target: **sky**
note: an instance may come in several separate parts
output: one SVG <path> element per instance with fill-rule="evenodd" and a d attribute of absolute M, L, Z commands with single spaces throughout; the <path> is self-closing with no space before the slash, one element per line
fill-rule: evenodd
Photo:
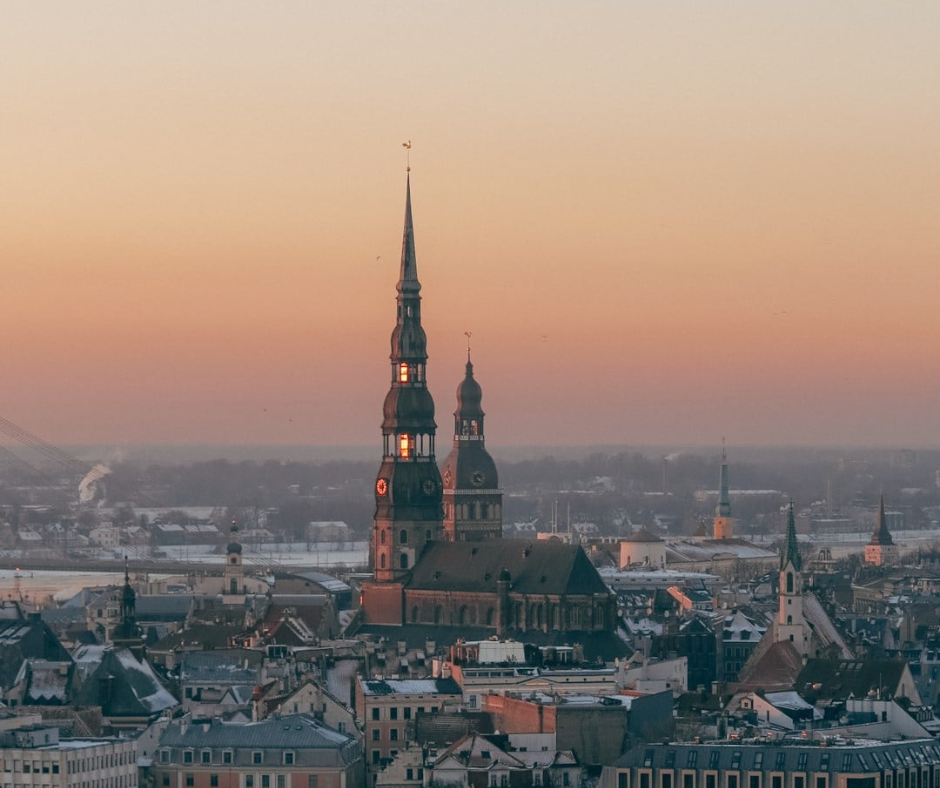
<path fill-rule="evenodd" d="M 394 322 L 409 139 L 417 259 L 429 347 L 428 377 L 445 446 L 470 332 L 491 445 L 672 444 L 805 444 L 940 447 L 940 314 L 940 63 L 936 45 L 940 8 L 936 2 L 527 2 L 83 2 L 0 4 L 0 330 L 2 353 L 0 415 L 56 444 L 112 443 L 380 445 L 381 406 L 390 381 L 389 338 Z"/>

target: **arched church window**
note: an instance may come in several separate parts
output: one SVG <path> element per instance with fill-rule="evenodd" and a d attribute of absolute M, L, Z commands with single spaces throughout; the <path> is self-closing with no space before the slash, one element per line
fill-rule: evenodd
<path fill-rule="evenodd" d="M 787 572 L 786 583 L 787 593 L 792 593 L 794 589 L 794 580 L 792 572 Z"/>
<path fill-rule="evenodd" d="M 790 625 L 792 624 L 793 618 L 792 620 L 792 615 L 788 615 L 787 618 L 787 624 Z"/>
<path fill-rule="evenodd" d="M 385 570 L 386 566 L 386 555 L 383 553 L 380 557 L 380 568 Z"/>
<path fill-rule="evenodd" d="M 400 553 L 400 569 L 408 569 L 409 559 L 407 553 Z"/>
<path fill-rule="evenodd" d="M 408 543 L 408 533 L 406 529 L 402 529 L 400 532 L 400 544 L 405 545 Z"/>
<path fill-rule="evenodd" d="M 383 546 L 386 542 L 386 534 L 385 530 L 381 530 L 380 533 L 380 542 Z"/>

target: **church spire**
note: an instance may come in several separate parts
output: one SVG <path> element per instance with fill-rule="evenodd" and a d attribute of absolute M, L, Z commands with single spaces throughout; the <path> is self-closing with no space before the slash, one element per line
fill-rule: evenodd
<path fill-rule="evenodd" d="M 785 545 L 781 555 L 781 571 L 785 568 L 788 563 L 791 563 L 796 571 L 801 571 L 801 560 L 796 533 L 793 501 L 790 500 L 788 510 L 787 528 Z"/>
<path fill-rule="evenodd" d="M 893 545 L 893 539 L 888 529 L 886 519 L 883 493 L 880 498 L 880 505 L 877 523 L 869 544 L 888 546 Z"/>
<path fill-rule="evenodd" d="M 728 466 L 723 437 L 719 484 L 719 500 L 715 510 L 715 516 L 713 524 L 714 536 L 715 540 L 723 540 L 733 538 L 733 520 L 731 516 L 730 497 L 728 475 Z"/>
<path fill-rule="evenodd" d="M 410 180 L 410 171 L 406 180 L 406 201 L 400 272 L 400 276 L 397 288 L 400 293 L 410 293 L 417 294 L 421 288 L 417 275 L 416 259 L 411 201 Z"/>
<path fill-rule="evenodd" d="M 440 537 L 442 516 L 441 478 L 435 457 L 435 436 L 434 403 L 427 386 L 427 338 L 421 323 L 421 287 L 417 275 L 409 172 L 406 184 L 406 200 L 400 276 L 397 286 L 397 316 L 390 343 L 391 381 L 383 406 L 383 459 L 375 484 L 376 511 L 374 517 L 372 555 L 375 579 L 380 583 L 402 579 L 411 568 L 425 543 Z"/>

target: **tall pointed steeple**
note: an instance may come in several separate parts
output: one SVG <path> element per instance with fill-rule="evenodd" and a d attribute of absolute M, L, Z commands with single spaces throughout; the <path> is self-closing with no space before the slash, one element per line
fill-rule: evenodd
<path fill-rule="evenodd" d="M 391 385 L 383 405 L 383 459 L 375 484 L 376 509 L 374 518 L 372 557 L 375 578 L 379 583 L 401 580 L 410 571 L 425 542 L 440 538 L 442 517 L 441 478 L 435 459 L 435 436 L 434 403 L 426 384 L 427 338 L 421 323 L 421 287 L 417 274 L 409 171 L 406 183 L 406 200 L 400 273 L 398 285 L 396 325 L 391 334 Z"/>
<path fill-rule="evenodd" d="M 719 483 L 719 500 L 715 510 L 715 517 L 713 523 L 714 539 L 719 540 L 731 539 L 733 535 L 733 520 L 731 516 L 730 497 L 728 475 L 728 465 L 723 438 Z"/>
<path fill-rule="evenodd" d="M 781 555 L 779 583 L 779 598 L 778 617 L 774 624 L 774 634 L 776 642 L 790 641 L 804 657 L 809 653 L 810 639 L 803 612 L 801 561 L 797 540 L 793 503 L 791 499 L 788 509 L 786 540 Z"/>
<path fill-rule="evenodd" d="M 791 500 L 788 507 L 787 528 L 784 548 L 781 555 L 781 570 L 785 569 L 788 563 L 792 564 L 793 568 L 797 571 L 801 571 L 801 559 L 796 532 L 793 501 Z"/>
<path fill-rule="evenodd" d="M 417 276 L 417 270 L 411 200 L 410 181 L 410 171 L 406 180 L 406 201 L 401 260 L 399 281 L 397 287 L 399 292 L 419 293 L 421 288 Z"/>
<path fill-rule="evenodd" d="M 865 548 L 865 562 L 880 566 L 896 563 L 898 556 L 898 548 L 895 544 L 887 526 L 887 521 L 884 504 L 884 498 L 883 493 L 880 498 L 879 511 L 875 528 L 868 544 Z"/>

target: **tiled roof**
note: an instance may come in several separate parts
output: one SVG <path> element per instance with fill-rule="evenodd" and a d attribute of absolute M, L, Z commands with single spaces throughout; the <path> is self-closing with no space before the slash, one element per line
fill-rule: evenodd
<path fill-rule="evenodd" d="M 877 659 L 858 660 L 850 659 L 817 659 L 809 659 L 797 677 L 795 686 L 798 691 L 809 691 L 816 698 L 830 698 L 845 699 L 851 696 L 858 698 L 866 697 L 871 689 L 881 696 L 892 697 L 898 687 L 906 666 L 905 661 Z"/>
<path fill-rule="evenodd" d="M 739 743 L 717 744 L 642 744 L 629 751 L 616 762 L 615 768 L 685 768 L 693 758 L 699 769 L 726 771 L 758 771 L 854 773 L 879 772 L 886 768 L 891 769 L 906 768 L 911 764 L 940 764 L 940 743 L 930 740 L 915 740 L 904 742 L 860 742 L 852 745 L 819 747 L 815 743 L 779 745 L 743 745 Z"/>
<path fill-rule="evenodd" d="M 160 747 L 205 748 L 209 749 L 238 748 L 275 749 L 323 749 L 334 750 L 344 755 L 346 762 L 358 756 L 358 749 L 352 736 L 332 729 L 320 723 L 311 716 L 304 714 L 297 714 L 269 718 L 256 722 L 244 724 L 228 724 L 215 721 L 201 724 L 189 724 L 173 723 L 166 728 L 160 739 Z"/>
<path fill-rule="evenodd" d="M 413 589 L 496 593 L 498 577 L 504 569 L 511 573 L 511 591 L 518 593 L 584 595 L 609 593 L 607 587 L 580 547 L 553 541 L 513 542 L 491 540 L 477 543 L 430 542 L 420 555 L 407 586 Z"/>
<path fill-rule="evenodd" d="M 441 679 L 390 680 L 360 681 L 364 695 L 418 694 L 447 694 L 460 695 L 463 691 L 453 678 L 443 678 Z"/>

